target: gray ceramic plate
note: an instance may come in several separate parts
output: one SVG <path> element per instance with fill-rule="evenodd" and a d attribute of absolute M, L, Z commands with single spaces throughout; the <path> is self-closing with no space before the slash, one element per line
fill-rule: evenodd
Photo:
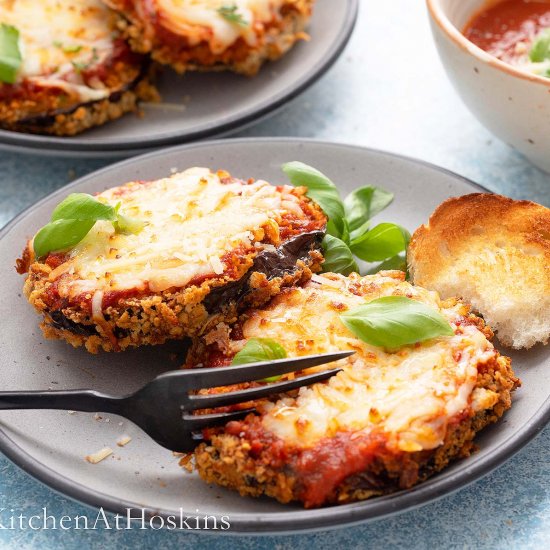
<path fill-rule="evenodd" d="M 65 138 L 24 134 L 0 130 L 0 147 L 13 151 L 72 156 L 118 157 L 135 155 L 163 145 L 184 143 L 210 136 L 220 136 L 237 130 L 271 113 L 298 95 L 325 73 L 337 59 L 350 38 L 357 17 L 358 0 L 339 0 L 336 9 L 333 0 L 317 0 L 309 30 L 311 41 L 298 43 L 289 53 L 276 62 L 266 64 L 257 76 L 250 78 L 229 73 L 188 73 L 182 77 L 167 69 L 157 81 L 164 104 L 143 106 L 144 118 L 129 114 L 118 120 L 78 136 Z"/>
<path fill-rule="evenodd" d="M 248 499 L 218 487 L 208 487 L 194 475 L 184 473 L 171 453 L 157 445 L 124 419 L 109 415 L 100 421 L 85 413 L 12 411 L 0 412 L 0 449 L 24 469 L 57 490 L 83 502 L 115 511 L 142 507 L 170 516 L 181 508 L 189 514 L 204 513 L 230 516 L 233 532 L 282 532 L 327 528 L 372 519 L 407 510 L 458 489 L 491 471 L 523 446 L 541 429 L 550 416 L 550 350 L 541 347 L 513 355 L 515 368 L 524 384 L 516 393 L 514 406 L 502 421 L 484 431 L 478 439 L 480 451 L 468 459 L 457 463 L 441 474 L 411 490 L 359 503 L 308 511 L 296 505 L 282 505 L 268 499 Z M 80 179 L 36 204 L 8 225 L 0 234 L 0 316 L 3 325 L 0 334 L 0 364 L 4 390 L 91 388 L 120 395 L 136 389 L 162 371 L 179 366 L 171 354 L 182 350 L 178 344 L 118 354 L 89 355 L 62 342 L 44 341 L 38 327 L 38 318 L 21 295 L 22 279 L 12 267 L 25 242 L 46 221 L 55 204 L 71 191 L 95 192 L 129 180 L 156 178 L 169 174 L 172 168 L 184 169 L 196 165 L 227 169 L 237 176 L 264 178 L 274 183 L 285 181 L 279 166 L 289 160 L 303 160 L 332 176 L 344 193 L 368 183 L 385 187 L 397 195 L 393 204 L 383 215 L 385 220 L 398 222 L 412 230 L 425 221 L 434 208 L 447 197 L 479 191 L 478 187 L 463 178 L 421 162 L 358 147 L 289 139 L 256 139 L 219 141 L 174 148 L 125 161 Z M 93 466 L 82 458 L 106 446 L 116 449 L 113 457 Z M 114 442 L 125 433 L 134 439 L 121 449 Z"/>

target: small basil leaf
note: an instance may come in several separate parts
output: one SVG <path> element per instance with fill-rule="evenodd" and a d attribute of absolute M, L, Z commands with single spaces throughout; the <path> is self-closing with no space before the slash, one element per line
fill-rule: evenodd
<path fill-rule="evenodd" d="M 114 228 L 117 233 L 130 234 L 139 234 L 145 227 L 146 223 L 138 219 L 118 214 L 117 220 L 113 224 Z"/>
<path fill-rule="evenodd" d="M 393 201 L 394 195 L 391 193 L 379 188 L 371 186 L 365 186 L 354 191 L 347 196 L 344 202 L 346 215 L 351 232 L 356 230 L 386 208 Z"/>
<path fill-rule="evenodd" d="M 530 60 L 535 63 L 539 62 L 543 62 L 550 59 L 550 29 L 546 29 L 536 38 L 533 44 L 529 54 Z"/>
<path fill-rule="evenodd" d="M 233 358 L 231 365 L 239 365 L 263 361 L 268 361 L 272 360 L 283 359 L 287 357 L 286 350 L 275 340 L 268 338 L 250 338 L 243 348 Z"/>
<path fill-rule="evenodd" d="M 343 230 L 343 220 L 345 216 L 344 206 L 337 188 L 332 181 L 316 169 L 301 162 L 296 161 L 283 164 L 282 169 L 289 179 L 292 185 L 308 187 L 307 196 L 317 203 L 328 217 L 332 225 L 331 234 L 337 237 L 341 237 Z"/>
<path fill-rule="evenodd" d="M 410 237 L 410 233 L 405 229 L 398 225 L 391 223 L 383 223 L 378 225 L 362 236 L 352 241 L 350 247 L 352 252 L 362 260 L 371 262 L 384 260 L 406 250 Z"/>
<path fill-rule="evenodd" d="M 359 269 L 347 244 L 338 238 L 331 235 L 326 235 L 322 243 L 323 253 L 325 260 L 322 266 L 323 272 L 329 272 L 340 273 L 344 275 L 348 275 L 353 272 L 359 273 Z"/>
<path fill-rule="evenodd" d="M 82 220 L 60 219 L 49 223 L 42 228 L 35 236 L 33 242 L 33 247 L 36 257 L 39 258 L 44 256 L 51 252 L 64 250 L 72 247 L 79 243 L 88 233 L 95 224 L 95 220 Z"/>
<path fill-rule="evenodd" d="M 85 193 L 72 193 L 58 205 L 54 210 L 51 217 L 51 221 L 64 219 L 83 220 L 105 220 L 112 221 L 116 220 L 116 213 L 114 208 L 107 204 L 102 203 L 92 196 Z"/>
<path fill-rule="evenodd" d="M 367 274 L 375 274 L 381 271 L 392 270 L 398 270 L 407 273 L 407 266 L 406 257 L 401 254 L 392 257 L 379 264 L 368 271 Z"/>
<path fill-rule="evenodd" d="M 268 338 L 251 338 L 245 345 L 233 358 L 231 365 L 239 365 L 264 361 L 269 361 L 287 358 L 286 350 L 275 340 Z M 266 382 L 273 382 L 279 380 L 282 376 L 274 376 L 263 379 Z"/>
<path fill-rule="evenodd" d="M 0 81 L 9 84 L 15 84 L 18 71 L 22 63 L 22 57 L 19 45 L 19 32 L 17 27 L 3 23 L 0 26 Z"/>
<path fill-rule="evenodd" d="M 350 331 L 363 341 L 371 345 L 388 349 L 395 349 L 441 336 L 450 336 L 455 333 L 448 321 L 435 309 L 421 302 L 402 296 L 390 296 L 377 299 L 353 309 L 339 316 L 343 323 Z"/>

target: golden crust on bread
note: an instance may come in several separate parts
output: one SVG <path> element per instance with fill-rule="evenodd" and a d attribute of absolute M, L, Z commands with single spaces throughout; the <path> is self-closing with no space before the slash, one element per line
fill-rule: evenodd
<path fill-rule="evenodd" d="M 503 344 L 516 348 L 528 348 L 539 342 L 547 343 L 550 337 L 550 209 L 529 201 L 519 201 L 493 194 L 471 194 L 447 200 L 437 208 L 430 218 L 429 223 L 418 228 L 411 240 L 408 253 L 408 259 L 411 275 L 415 283 L 436 290 L 443 296 L 460 296 L 473 305 L 493 328 Z"/>

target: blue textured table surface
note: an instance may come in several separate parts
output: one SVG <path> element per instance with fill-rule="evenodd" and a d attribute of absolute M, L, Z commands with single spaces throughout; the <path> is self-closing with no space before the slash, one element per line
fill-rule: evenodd
<path fill-rule="evenodd" d="M 550 177 L 531 166 L 519 155 L 488 133 L 465 108 L 448 82 L 435 51 L 422 2 L 362 0 L 361 12 L 355 34 L 340 60 L 317 84 L 277 115 L 238 134 L 242 136 L 292 135 L 359 144 L 401 153 L 435 163 L 470 178 L 492 190 L 518 198 L 533 199 L 550 207 Z M 4 458 L 0 456 L 0 548 L 115 548 L 184 547 L 295 548 L 434 548 L 550 548 L 550 431 L 548 427 L 529 445 L 494 473 L 454 494 L 417 510 L 361 526 L 314 534 L 284 537 L 226 537 L 172 532 L 99 530 L 94 531 L 8 530 L 3 528 L 9 515 L 38 513 L 45 505 L 53 516 L 86 514 L 93 519 L 95 512 L 58 495 L 28 476 Z M 0 227 L 33 202 L 73 179 L 107 164 L 106 160 L 64 160 L 0 152 Z"/>

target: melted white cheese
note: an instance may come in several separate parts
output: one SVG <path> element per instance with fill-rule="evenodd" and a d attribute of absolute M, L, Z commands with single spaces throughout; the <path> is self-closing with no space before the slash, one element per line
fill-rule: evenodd
<path fill-rule="evenodd" d="M 192 27 L 204 27 L 210 32 L 209 43 L 211 51 L 215 54 L 221 53 L 242 37 L 248 45 L 255 46 L 257 42 L 256 26 L 268 23 L 278 16 L 280 8 L 284 4 L 284 0 L 221 0 L 157 0 L 157 4 L 163 25 L 176 34 L 185 35 L 192 46 L 204 39 L 204 32 L 194 33 Z M 239 17 L 239 23 L 233 22 L 224 17 L 219 10 L 227 6 L 237 8 L 235 12 Z"/>
<path fill-rule="evenodd" d="M 261 420 L 267 429 L 289 442 L 303 447 L 312 445 L 323 437 L 330 437 L 339 431 L 364 432 L 380 431 L 388 435 L 390 447 L 409 452 L 435 448 L 443 442 L 448 420 L 471 406 L 474 411 L 494 404 L 495 394 L 487 390 L 475 394 L 475 406 L 470 405 L 477 377 L 477 365 L 487 361 L 496 354 L 492 345 L 478 329 L 472 326 L 459 327 L 454 336 L 437 338 L 417 346 L 408 346 L 393 354 L 362 342 L 343 325 L 339 318 L 341 312 L 382 296 L 395 294 L 413 297 L 437 309 L 453 324 L 459 317 L 458 306 L 447 308 L 441 307 L 438 295 L 390 276 L 378 275 L 361 278 L 357 276 L 324 275 L 316 277 L 303 288 L 297 288 L 275 299 L 267 309 L 256 311 L 243 328 L 245 338 L 260 337 L 277 339 L 291 356 L 350 349 L 358 351 L 353 357 L 334 363 L 344 370 L 326 383 L 300 389 L 297 399 L 285 398 L 268 408 Z"/>
<path fill-rule="evenodd" d="M 43 87 L 60 88 L 84 102 L 101 99 L 109 95 L 109 91 L 98 80 L 97 87 L 93 88 L 85 84 L 78 69 L 85 66 L 92 67 L 105 61 L 113 52 L 112 28 L 109 23 L 110 10 L 99 0 L 81 0 L 77 2 L 48 0 L 0 0 L 0 21 L 16 27 L 19 32 L 19 45 L 22 56 L 22 63 L 17 76 L 17 82 L 26 80 Z"/>
<path fill-rule="evenodd" d="M 247 248 L 263 239 L 266 228 L 277 239 L 279 222 L 284 209 L 281 205 L 291 188 L 283 188 L 283 193 L 264 181 L 257 181 L 249 185 L 237 181 L 227 184 L 222 183 L 218 175 L 204 168 L 193 168 L 165 179 L 149 182 L 133 182 L 121 187 L 110 189 L 98 195 L 98 199 L 114 205 L 121 201 L 120 212 L 146 222 L 144 229 L 137 235 L 116 234 L 110 222 L 98 221 L 91 231 L 70 253 L 70 259 L 52 273 L 51 280 L 67 272 L 71 277 L 61 277 L 59 291 L 62 296 L 74 296 L 84 292 L 93 293 L 97 290 L 117 290 L 149 287 L 152 292 L 159 292 L 172 287 L 183 288 L 196 276 L 222 274 L 227 267 L 223 261 L 223 256 L 243 243 Z"/>

